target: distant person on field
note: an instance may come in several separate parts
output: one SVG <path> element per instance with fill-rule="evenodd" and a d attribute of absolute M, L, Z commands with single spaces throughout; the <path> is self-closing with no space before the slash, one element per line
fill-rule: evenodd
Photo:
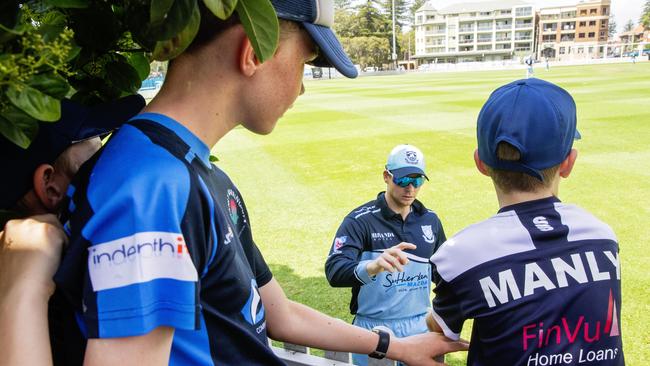
<path fill-rule="evenodd" d="M 352 287 L 350 310 L 355 316 L 353 323 L 361 328 L 372 329 L 381 325 L 389 328 L 396 336 L 401 337 L 428 332 L 425 317 L 431 305 L 430 296 L 432 276 L 429 258 L 446 239 L 441 222 L 436 214 L 424 206 L 416 197 L 426 180 L 424 155 L 417 147 L 410 145 L 398 145 L 390 152 L 383 174 L 383 179 L 386 184 L 386 191 L 378 194 L 376 198 L 355 209 L 346 216 L 338 230 L 325 265 L 326 276 L 333 287 Z M 368 365 L 368 355 L 352 354 L 355 365 Z"/>
<path fill-rule="evenodd" d="M 534 74 L 533 66 L 534 62 L 532 56 L 527 56 L 524 61 L 527 66 L 527 78 L 532 78 Z"/>
<path fill-rule="evenodd" d="M 495 90 L 484 105 L 478 117 L 477 132 L 478 148 L 474 154 L 477 170 L 492 179 L 500 208 L 497 214 L 486 220 L 468 227 L 449 239 L 431 258 L 438 276 L 433 304 L 433 327 L 453 339 L 458 339 L 465 320 L 474 319 L 467 365 L 549 365 L 553 359 L 567 365 L 624 366 L 620 321 L 621 302 L 620 261 L 617 239 L 611 228 L 588 212 L 574 205 L 562 203 L 558 197 L 560 179 L 569 177 L 578 153 L 572 147 L 576 132 L 576 108 L 573 98 L 563 89 L 551 83 L 533 78 L 513 82 Z"/>
<path fill-rule="evenodd" d="M 545 67 L 546 71 L 549 71 L 550 69 L 549 61 L 548 57 L 545 56 Z"/>

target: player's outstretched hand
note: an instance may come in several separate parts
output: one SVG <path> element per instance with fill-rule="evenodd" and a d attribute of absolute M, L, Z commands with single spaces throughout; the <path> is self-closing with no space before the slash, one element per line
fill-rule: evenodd
<path fill-rule="evenodd" d="M 366 269 L 369 275 L 373 276 L 383 271 L 394 272 L 403 272 L 403 266 L 407 264 L 409 260 L 403 251 L 416 249 L 416 245 L 406 242 L 403 242 L 383 251 L 381 255 L 367 264 Z"/>
<path fill-rule="evenodd" d="M 43 291 L 42 295 L 48 298 L 54 291 L 55 286 L 52 279 L 60 260 L 63 245 L 67 242 L 67 238 L 60 224 L 54 215 L 49 214 L 30 217 L 26 219 L 8 221 L 3 232 L 0 232 L 0 291 L 5 294 L 11 290 L 22 291 L 26 290 L 33 291 Z"/>
<path fill-rule="evenodd" d="M 441 366 L 446 364 L 435 360 L 436 357 L 452 352 L 466 351 L 470 344 L 464 340 L 454 341 L 439 333 L 430 332 L 413 336 L 402 338 L 391 338 L 391 340 L 387 356 L 388 358 L 402 361 L 410 366 Z"/>

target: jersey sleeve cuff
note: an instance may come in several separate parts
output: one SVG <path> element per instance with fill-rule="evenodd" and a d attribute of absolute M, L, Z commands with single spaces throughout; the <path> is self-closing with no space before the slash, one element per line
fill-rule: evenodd
<path fill-rule="evenodd" d="M 376 276 L 370 276 L 367 271 L 367 264 L 371 261 L 369 260 L 366 260 L 359 262 L 354 271 L 356 278 L 363 284 L 367 284 L 372 282 L 375 280 Z"/>
<path fill-rule="evenodd" d="M 443 331 L 444 335 L 448 338 L 453 340 L 456 341 L 460 339 L 460 333 L 457 333 L 453 332 L 440 316 L 435 312 L 435 309 L 432 309 L 432 314 L 434 319 Z"/>

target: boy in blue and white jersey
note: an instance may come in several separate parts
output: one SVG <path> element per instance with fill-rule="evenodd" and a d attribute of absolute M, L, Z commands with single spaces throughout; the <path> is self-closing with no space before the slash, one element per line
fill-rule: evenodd
<path fill-rule="evenodd" d="M 383 176 L 387 188 L 385 192 L 380 192 L 375 199 L 357 208 L 346 216 L 338 230 L 325 265 L 325 272 L 331 287 L 352 287 L 350 310 L 355 316 L 353 324 L 368 330 L 383 325 L 400 337 L 428 332 L 425 317 L 430 307 L 430 296 L 432 276 L 429 258 L 446 239 L 441 222 L 436 214 L 427 208 L 416 198 L 426 178 L 424 154 L 416 147 L 411 145 L 397 145 L 389 154 Z M 353 354 L 353 362 L 357 365 L 368 365 L 368 355 Z"/>
<path fill-rule="evenodd" d="M 437 328 L 450 338 L 458 339 L 465 319 L 474 319 L 467 365 L 522 365 L 531 366 L 554 365 L 624 365 L 620 323 L 621 295 L 619 248 L 615 234 L 609 226 L 579 207 L 561 202 L 557 196 L 560 179 L 569 177 L 578 153 L 572 147 L 574 138 L 579 137 L 576 128 L 576 107 L 572 97 L 563 89 L 551 83 L 532 78 L 510 83 L 495 90 L 484 105 L 479 115 L 477 129 L 478 148 L 474 155 L 478 170 L 492 179 L 501 210 L 494 216 L 467 228 L 450 238 L 431 258 L 437 272 L 433 313 Z"/>
<path fill-rule="evenodd" d="M 200 1 L 201 25 L 191 46 L 171 62 L 164 86 L 142 113 L 128 122 L 80 171 L 68 191 L 70 218 L 65 227 L 70 235 L 70 244 L 54 279 L 63 302 L 58 310 L 75 316 L 66 329 L 79 328 L 85 337 L 59 340 L 72 356 L 65 364 L 124 365 L 283 365 L 269 345 L 267 335 L 273 339 L 338 351 L 371 353 L 374 349 L 415 365 L 433 365 L 432 355 L 463 346 L 430 333 L 403 339 L 390 338 L 348 325 L 286 298 L 253 240 L 249 218 L 243 198 L 228 176 L 210 161 L 210 149 L 238 124 L 255 133 L 268 134 L 301 93 L 304 64 L 334 67 L 349 78 L 357 73 L 332 31 L 334 12 L 332 1 L 300 0 L 271 0 L 280 22 L 280 40 L 274 56 L 261 63 L 237 16 L 221 21 Z"/>

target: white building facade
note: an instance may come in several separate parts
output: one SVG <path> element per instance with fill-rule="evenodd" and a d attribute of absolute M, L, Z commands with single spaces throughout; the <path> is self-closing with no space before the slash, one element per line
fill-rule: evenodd
<path fill-rule="evenodd" d="M 427 3 L 415 13 L 415 30 L 416 48 L 415 57 L 422 63 L 496 61 L 525 57 L 536 53 L 536 14 L 533 5 L 525 1 L 511 0 L 503 1 L 472 3 L 463 3 L 439 9 Z"/>

